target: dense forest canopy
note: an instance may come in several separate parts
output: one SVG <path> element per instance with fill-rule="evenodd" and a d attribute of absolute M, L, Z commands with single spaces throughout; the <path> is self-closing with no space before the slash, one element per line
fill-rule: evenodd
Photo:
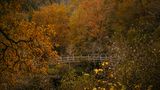
<path fill-rule="evenodd" d="M 0 88 L 4 88 L 4 83 L 10 89 L 20 87 L 33 90 L 40 88 L 46 90 L 50 89 L 52 85 L 49 79 L 44 83 L 44 77 L 33 78 L 34 75 L 49 75 L 50 68 L 48 65 L 51 63 L 57 63 L 56 58 L 60 56 L 86 55 L 99 54 L 106 54 L 108 57 L 107 64 L 101 63 L 103 65 L 98 67 L 91 64 L 90 63 L 81 65 L 81 69 L 74 66 L 66 72 L 66 65 L 53 67 L 56 71 L 53 73 L 61 76 L 60 84 L 56 88 L 64 90 L 66 89 L 73 90 L 84 90 L 82 89 L 91 90 L 100 87 L 104 87 L 104 90 L 160 90 L 160 0 L 0 0 L 0 78 Z M 101 68 L 105 70 L 97 69 L 96 73 L 103 71 L 100 76 L 102 76 L 101 78 L 97 78 L 97 74 L 93 74 L 93 68 Z M 89 73 L 90 77 L 85 77 L 82 75 L 77 74 L 77 70 L 82 70 L 84 72 Z M 105 84 L 93 83 L 96 80 L 102 80 L 106 81 Z M 37 82 L 36 86 L 27 86 L 25 82 L 30 83 Z M 90 72 L 83 70 L 85 68 L 89 68 Z M 62 68 L 66 73 L 60 73 Z M 69 80 L 71 82 L 66 82 L 65 80 Z M 86 82 L 85 83 L 81 85 L 82 82 Z M 27 82 L 27 78 L 30 78 Z M 103 89 L 95 89 L 99 90 Z"/>

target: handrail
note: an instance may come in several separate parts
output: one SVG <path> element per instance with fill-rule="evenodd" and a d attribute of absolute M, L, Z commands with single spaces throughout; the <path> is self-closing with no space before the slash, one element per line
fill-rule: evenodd
<path fill-rule="evenodd" d="M 103 55 L 88 55 L 84 56 L 63 56 L 56 59 L 58 62 L 65 63 L 75 62 L 88 61 L 97 62 L 101 62 L 107 58 L 107 56 L 105 55 L 101 56 Z"/>

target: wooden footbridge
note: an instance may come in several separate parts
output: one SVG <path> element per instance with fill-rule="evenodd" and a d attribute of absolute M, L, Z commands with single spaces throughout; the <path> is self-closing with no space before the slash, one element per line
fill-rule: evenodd
<path fill-rule="evenodd" d="M 107 57 L 108 56 L 104 55 L 100 54 L 102 55 L 87 55 L 73 56 L 62 56 L 56 59 L 56 61 L 58 61 L 60 63 L 74 63 L 83 61 L 96 62 L 101 62 L 107 59 Z"/>

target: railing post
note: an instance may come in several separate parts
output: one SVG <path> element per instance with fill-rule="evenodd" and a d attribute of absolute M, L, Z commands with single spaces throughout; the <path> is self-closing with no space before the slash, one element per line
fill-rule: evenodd
<path fill-rule="evenodd" d="M 89 54 L 87 58 L 88 58 L 88 62 L 89 60 Z"/>
<path fill-rule="evenodd" d="M 72 56 L 72 60 L 75 61 L 76 61 L 74 58 L 74 56 Z"/>

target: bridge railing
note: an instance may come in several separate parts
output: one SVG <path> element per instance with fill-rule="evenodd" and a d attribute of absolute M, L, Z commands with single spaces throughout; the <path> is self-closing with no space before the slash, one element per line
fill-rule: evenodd
<path fill-rule="evenodd" d="M 56 59 L 58 62 L 65 63 L 75 62 L 88 61 L 97 62 L 101 62 L 106 59 L 107 59 L 107 56 L 105 55 L 90 55 L 84 56 L 80 55 L 82 56 L 63 56 Z"/>

